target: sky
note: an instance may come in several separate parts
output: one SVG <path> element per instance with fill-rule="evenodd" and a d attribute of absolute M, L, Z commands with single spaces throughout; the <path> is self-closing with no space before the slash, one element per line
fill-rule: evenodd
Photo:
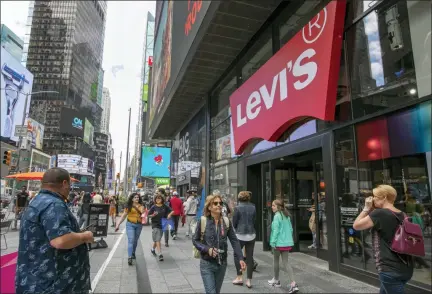
<path fill-rule="evenodd" d="M 135 134 L 139 107 L 141 80 L 141 72 L 145 34 L 147 11 L 150 11 L 154 16 L 155 6 L 155 1 L 107 1 L 108 6 L 107 14 L 103 60 L 104 78 L 104 86 L 110 90 L 111 98 L 110 131 L 112 138 L 116 164 L 116 171 L 119 172 L 120 158 L 120 152 L 122 152 L 122 174 L 125 166 L 125 162 L 127 143 L 128 109 L 131 108 L 131 125 L 129 151 L 131 156 L 133 156 L 135 144 Z M 24 39 L 28 13 L 29 1 L 1 1 L 1 23 L 7 26 L 20 37 Z"/>

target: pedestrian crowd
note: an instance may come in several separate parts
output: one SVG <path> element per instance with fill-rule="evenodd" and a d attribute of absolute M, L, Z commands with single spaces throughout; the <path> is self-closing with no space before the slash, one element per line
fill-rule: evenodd
<path fill-rule="evenodd" d="M 136 249 L 143 225 L 151 221 L 152 241 L 151 252 L 160 262 L 164 261 L 161 242 L 163 237 L 166 250 L 169 246 L 169 239 L 177 239 L 179 222 L 186 226 L 186 237 L 191 239 L 194 257 L 200 259 L 200 273 L 206 293 L 221 293 L 228 262 L 228 241 L 233 249 L 233 260 L 237 273 L 232 283 L 239 286 L 253 287 L 253 273 L 258 265 L 254 259 L 256 210 L 251 192 L 241 191 L 237 196 L 238 204 L 234 207 L 229 207 L 220 192 L 216 190 L 201 203 L 195 191 L 188 191 L 184 203 L 175 191 L 171 193 L 162 188 L 158 189 L 152 199 L 145 203 L 139 193 L 132 193 L 128 198 L 126 206 L 121 216 L 117 219 L 116 198 L 82 192 L 78 195 L 70 192 L 70 175 L 65 169 L 53 168 L 44 173 L 42 187 L 38 194 L 34 196 L 22 214 L 16 276 L 16 293 L 88 293 L 90 289 L 90 267 L 87 244 L 94 242 L 93 233 L 86 228 L 90 203 L 105 203 L 110 205 L 110 214 L 112 218 L 112 224 L 117 232 L 121 224 L 126 221 L 128 264 L 132 266 L 136 257 Z M 381 185 L 373 190 L 373 195 L 366 199 L 364 208 L 353 224 L 355 230 L 371 229 L 375 234 L 374 248 L 378 273 L 381 284 L 380 293 L 404 293 L 405 284 L 410 280 L 413 274 L 413 256 L 421 253 L 421 245 L 414 249 L 395 236 L 405 229 L 408 235 L 416 231 L 417 225 L 408 221 L 404 213 L 394 207 L 397 191 L 389 185 Z M 273 278 L 267 282 L 272 287 L 283 287 L 280 276 L 284 274 L 283 281 L 288 281 L 287 293 L 295 293 L 300 290 L 290 263 L 290 255 L 295 245 L 293 234 L 292 218 L 284 201 L 277 199 L 272 202 L 273 219 L 271 223 L 269 241 L 273 256 Z M 24 188 L 17 199 L 20 209 L 24 202 L 21 198 L 28 197 Z M 78 220 L 72 212 L 69 206 L 78 206 Z M 203 213 L 198 213 L 201 205 Z M 284 270 L 280 272 L 281 264 Z M 421 235 L 418 241 L 422 241 Z"/>

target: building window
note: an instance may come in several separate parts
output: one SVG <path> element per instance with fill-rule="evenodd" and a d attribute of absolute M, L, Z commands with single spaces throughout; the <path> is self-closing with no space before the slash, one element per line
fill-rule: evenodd
<path fill-rule="evenodd" d="M 229 98 L 233 92 L 237 89 L 237 77 L 235 76 L 229 79 L 227 83 L 221 90 L 216 92 L 218 94 L 212 95 L 211 100 L 211 126 L 212 128 L 216 126 L 226 119 L 230 115 L 229 110 Z"/>
<path fill-rule="evenodd" d="M 431 176 L 432 171 L 431 164 L 432 132 L 431 128 L 432 102 L 428 101 L 410 109 L 359 124 L 354 127 L 348 127 L 335 132 L 336 169 L 337 187 L 340 209 L 342 259 L 343 263 L 376 272 L 372 249 L 372 236 L 368 230 L 357 232 L 352 227 L 353 222 L 363 207 L 364 198 L 372 194 L 372 189 L 381 184 L 387 184 L 393 186 L 397 191 L 398 195 L 394 206 L 404 212 L 415 220 L 422 228 L 426 244 L 430 244 L 432 236 L 432 204 L 431 189 L 432 185 Z M 412 283 L 431 287 L 431 259 L 427 258 L 415 258 L 415 268 Z"/>
<path fill-rule="evenodd" d="M 389 1 L 372 11 L 347 31 L 345 36 L 350 70 L 353 110 L 354 119 L 388 108 L 396 106 L 418 98 L 418 92 L 412 43 L 410 26 L 412 19 L 407 7 L 407 0 L 400 1 Z M 365 12 L 369 5 L 364 5 Z"/>
<path fill-rule="evenodd" d="M 232 212 L 237 202 L 238 189 L 237 176 L 237 163 L 231 163 L 231 164 L 220 166 L 210 170 L 210 193 L 216 190 L 219 190 Z"/>
<path fill-rule="evenodd" d="M 270 35 L 271 30 L 269 28 L 260 38 L 249 51 L 244 58 L 244 64 L 241 71 L 241 78 L 244 83 L 273 56 L 272 40 L 271 33 Z M 256 52 L 252 57 L 249 57 L 249 53 Z"/>
<path fill-rule="evenodd" d="M 234 153 L 233 142 L 233 138 L 231 130 L 231 118 L 227 118 L 215 128 L 211 130 L 210 163 L 210 167 L 214 166 L 218 162 L 224 161 L 226 162 L 230 160 L 231 158 L 235 157 Z"/>

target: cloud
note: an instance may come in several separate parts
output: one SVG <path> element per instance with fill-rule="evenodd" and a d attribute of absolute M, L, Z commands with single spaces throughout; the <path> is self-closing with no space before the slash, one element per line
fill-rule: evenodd
<path fill-rule="evenodd" d="M 124 70 L 124 66 L 122 65 L 116 65 L 111 67 L 111 71 L 114 77 L 116 77 L 117 72 L 120 72 L 118 71 Z"/>
<path fill-rule="evenodd" d="M 382 54 L 380 41 L 372 41 L 368 43 L 370 59 L 373 60 L 377 60 L 381 61 L 382 57 Z"/>
<path fill-rule="evenodd" d="M 373 12 L 366 16 L 364 21 L 365 31 L 366 35 L 373 35 L 378 33 L 378 25 L 377 14 L 374 12 Z"/>
<path fill-rule="evenodd" d="M 383 68 L 381 63 L 379 62 L 372 62 L 371 64 L 371 68 L 372 76 L 376 81 L 376 85 L 379 86 L 380 86 L 384 85 Z"/>

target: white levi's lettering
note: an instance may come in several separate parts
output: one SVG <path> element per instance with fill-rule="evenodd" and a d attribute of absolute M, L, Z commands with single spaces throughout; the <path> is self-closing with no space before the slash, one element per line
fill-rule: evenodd
<path fill-rule="evenodd" d="M 288 97 L 288 80 L 287 76 L 289 72 L 296 78 L 293 84 L 295 90 L 302 90 L 311 84 L 317 75 L 318 69 L 317 63 L 313 61 L 304 62 L 305 59 L 309 60 L 316 55 L 316 51 L 312 47 L 302 52 L 297 58 L 294 63 L 290 59 L 286 64 L 286 66 L 277 74 L 273 77 L 270 94 L 266 84 L 263 84 L 259 89 L 252 92 L 248 98 L 245 107 L 245 116 L 242 116 L 242 105 L 241 103 L 237 105 L 236 122 L 238 128 L 246 124 L 248 120 L 252 120 L 258 117 L 262 109 L 261 104 L 263 100 L 266 110 L 270 110 L 274 105 L 276 92 L 279 80 L 279 101 L 285 101 Z"/>
<path fill-rule="evenodd" d="M 258 91 L 254 91 L 249 97 L 246 106 L 246 115 L 248 119 L 252 120 L 257 117 L 261 109 L 261 106 L 259 106 L 261 103 L 261 97 Z"/>
<path fill-rule="evenodd" d="M 260 92 L 265 105 L 267 109 L 269 109 L 273 106 L 274 98 L 276 91 L 277 83 L 279 78 L 279 74 L 278 74 L 274 76 L 273 79 L 271 90 L 271 94 L 269 94 L 267 87 L 264 83 L 264 85 L 260 87 Z"/>
<path fill-rule="evenodd" d="M 239 127 L 245 124 L 246 122 L 246 117 L 242 117 L 241 112 L 241 107 L 242 105 L 240 104 L 238 105 L 237 106 L 237 127 Z"/>

